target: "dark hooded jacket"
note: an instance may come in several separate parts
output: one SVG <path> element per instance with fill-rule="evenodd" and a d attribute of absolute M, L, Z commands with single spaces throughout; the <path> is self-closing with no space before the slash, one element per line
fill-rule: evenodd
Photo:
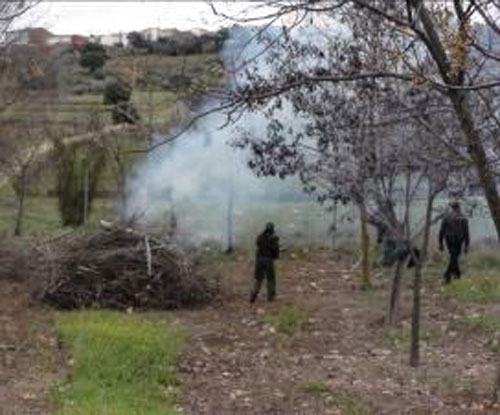
<path fill-rule="evenodd" d="M 257 245 L 257 251 L 256 255 L 259 258 L 279 259 L 279 239 L 272 230 L 266 230 L 258 236 L 256 243 Z"/>

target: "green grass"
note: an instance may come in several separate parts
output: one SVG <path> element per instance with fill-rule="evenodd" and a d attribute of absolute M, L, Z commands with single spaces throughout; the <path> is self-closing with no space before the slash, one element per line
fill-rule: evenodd
<path fill-rule="evenodd" d="M 490 335 L 496 335 L 500 334 L 500 316 L 484 314 L 479 316 L 464 317 L 457 320 L 454 323 L 457 327 L 462 328 L 469 332 L 484 333 Z"/>
<path fill-rule="evenodd" d="M 138 316 L 106 311 L 60 313 L 58 317 L 57 326 L 61 340 L 71 355 L 69 381 L 57 386 L 55 392 L 59 415 L 149 415 L 174 414 L 175 390 L 178 384 L 174 367 L 175 360 L 184 340 L 182 333 L 162 323 L 154 323 Z"/>
<path fill-rule="evenodd" d="M 318 381 L 314 381 L 312 382 L 307 382 L 302 385 L 304 391 L 307 393 L 314 395 L 322 395 L 326 393 L 331 393 L 332 391 L 330 387 L 331 386 L 329 386 L 323 382 Z"/>
<path fill-rule="evenodd" d="M 27 198 L 23 223 L 23 236 L 30 237 L 41 237 L 52 236 L 66 230 L 62 227 L 57 204 L 57 198 L 48 197 L 31 196 Z M 0 198 L 0 235 L 12 235 L 15 223 L 16 213 L 17 209 L 15 200 L 12 195 L 8 196 L 4 194 Z M 93 206 L 89 219 L 88 229 L 92 230 L 98 227 L 98 223 L 100 219 L 113 220 L 116 215 L 116 208 L 113 200 L 107 199 L 94 199 Z"/>
<path fill-rule="evenodd" d="M 342 415 L 370 415 L 371 413 L 367 407 L 358 399 L 346 393 L 337 391 L 333 395 L 335 405 L 339 408 Z"/>
<path fill-rule="evenodd" d="M 469 261 L 469 265 L 472 270 L 477 271 L 492 271 L 496 270 L 500 275 L 500 253 L 496 250 L 486 250 L 475 253 L 471 253 Z"/>
<path fill-rule="evenodd" d="M 476 315 L 468 317 L 463 317 L 454 321 L 452 325 L 454 329 L 462 331 L 468 334 L 472 333 L 487 336 L 487 341 L 481 344 L 486 351 L 496 353 L 496 354 L 500 353 L 500 318 L 498 315 L 486 314 Z"/>
<path fill-rule="evenodd" d="M 319 381 L 315 381 L 311 382 L 306 382 L 302 384 L 302 389 L 307 393 L 316 396 L 325 396 L 325 402 L 330 406 L 334 406 L 341 412 L 335 412 L 344 415 L 370 415 L 371 413 L 367 407 L 358 399 L 345 392 L 336 390 L 332 390 L 330 386 L 323 382 Z"/>
<path fill-rule="evenodd" d="M 285 307 L 274 314 L 264 317 L 265 322 L 273 325 L 277 332 L 287 335 L 292 335 L 305 327 L 308 319 L 307 312 L 303 310 L 296 307 Z"/>
<path fill-rule="evenodd" d="M 471 253 L 467 259 L 467 265 L 465 274 L 463 278 L 455 281 L 451 284 L 447 286 L 445 290 L 448 296 L 463 302 L 480 303 L 484 304 L 500 302 L 500 255 L 496 248 L 487 247 L 483 247 Z"/>
<path fill-rule="evenodd" d="M 500 272 L 496 271 L 484 271 L 482 272 L 475 272 L 468 275 L 460 280 L 455 281 L 446 287 L 446 294 L 460 301 L 465 302 L 480 303 L 484 304 L 500 302 Z"/>

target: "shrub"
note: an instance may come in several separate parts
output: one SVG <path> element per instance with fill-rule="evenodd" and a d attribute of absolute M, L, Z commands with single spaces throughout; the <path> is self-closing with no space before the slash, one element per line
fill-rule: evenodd
<path fill-rule="evenodd" d="M 129 101 L 132 93 L 132 89 L 125 81 L 118 79 L 114 79 L 109 82 L 107 82 L 104 91 L 104 99 L 103 103 L 106 105 L 114 105 L 120 103 Z"/>
<path fill-rule="evenodd" d="M 88 68 L 91 73 L 95 72 L 98 69 L 103 67 L 105 63 L 108 58 L 105 48 L 101 44 L 93 43 L 89 42 L 82 48 L 80 61 L 80 65 L 84 68 Z"/>
<path fill-rule="evenodd" d="M 61 143 L 56 143 L 56 154 L 58 161 L 57 183 L 58 195 L 59 209 L 63 226 L 81 226 L 85 221 L 85 214 L 89 214 L 91 210 L 93 200 L 95 196 L 99 178 L 105 166 L 105 153 L 103 149 L 93 144 L 85 146 L 68 145 Z"/>

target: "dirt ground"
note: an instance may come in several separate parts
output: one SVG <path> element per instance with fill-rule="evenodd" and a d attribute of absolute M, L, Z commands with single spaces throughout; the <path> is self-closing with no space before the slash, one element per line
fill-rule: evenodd
<path fill-rule="evenodd" d="M 189 347 L 180 364 L 182 391 L 181 408 L 186 415 L 230 415 L 305 415 L 328 414 L 351 415 L 431 415 L 491 415 L 500 414 L 500 409 L 490 403 L 495 376 L 495 354 L 484 347 L 488 339 L 458 330 L 454 321 L 459 317 L 481 312 L 482 307 L 460 305 L 445 298 L 438 275 L 429 275 L 425 281 L 422 327 L 421 367 L 415 370 L 409 366 L 409 338 L 396 333 L 409 333 L 411 299 L 410 276 L 406 277 L 400 328 L 390 330 L 383 325 L 387 291 L 388 277 L 378 274 L 373 291 L 363 292 L 356 290 L 352 263 L 329 253 L 320 253 L 305 259 L 283 261 L 279 266 L 278 301 L 267 304 L 264 291 L 255 305 L 249 305 L 248 300 L 252 271 L 250 262 L 243 259 L 224 265 L 226 293 L 221 304 L 199 311 L 176 313 L 180 324 L 186 326 L 190 335 Z M 307 325 L 290 335 L 279 333 L 265 318 L 291 306 L 307 312 Z"/>
<path fill-rule="evenodd" d="M 36 305 L 31 300 L 25 285 L 0 279 L 0 415 L 47 415 L 52 413 L 50 387 L 61 378 L 64 365 L 57 360 L 62 359 L 58 350 L 52 316 L 51 312 Z"/>
<path fill-rule="evenodd" d="M 173 312 L 173 317 L 188 333 L 188 345 L 179 362 L 180 385 L 179 411 L 185 415 L 334 415 L 497 415 L 500 409 L 490 403 L 495 375 L 495 354 L 486 347 L 491 340 L 482 335 L 469 333 L 455 323 L 460 317 L 500 310 L 497 306 L 464 305 L 445 298 L 438 275 L 425 274 L 423 299 L 421 367 L 417 369 L 409 368 L 408 336 L 411 304 L 410 277 L 405 280 L 401 327 L 390 330 L 383 325 L 389 276 L 375 275 L 375 289 L 364 292 L 358 290 L 351 262 L 344 257 L 326 251 L 282 260 L 278 266 L 278 297 L 275 303 L 266 303 L 264 290 L 255 304 L 249 305 L 248 296 L 252 280 L 252 261 L 245 257 L 236 257 L 219 264 L 223 276 L 223 296 L 220 302 L 204 309 Z M 51 407 L 50 386 L 64 378 L 64 360 L 58 347 L 51 312 L 32 303 L 23 285 L 0 280 L 0 415 L 49 415 L 54 413 Z M 306 316 L 304 324 L 290 334 L 280 333 L 268 318 L 292 307 Z"/>

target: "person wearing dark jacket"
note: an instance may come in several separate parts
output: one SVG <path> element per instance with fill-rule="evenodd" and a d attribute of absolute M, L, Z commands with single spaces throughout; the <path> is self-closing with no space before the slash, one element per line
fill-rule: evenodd
<path fill-rule="evenodd" d="M 276 294 L 276 278 L 274 266 L 274 261 L 279 258 L 279 254 L 280 250 L 279 245 L 279 238 L 275 235 L 273 222 L 267 223 L 264 231 L 257 237 L 256 244 L 257 249 L 256 254 L 256 258 L 254 278 L 255 280 L 253 289 L 250 297 L 250 301 L 252 304 L 256 300 L 264 280 L 266 278 L 267 286 L 267 301 L 274 301 Z"/>
<path fill-rule="evenodd" d="M 462 248 L 463 246 L 465 255 L 468 251 L 470 241 L 468 220 L 461 211 L 459 202 L 454 202 L 450 203 L 451 211 L 445 216 L 441 224 L 439 235 L 439 247 L 440 251 L 444 251 L 444 241 L 450 256 L 448 266 L 444 274 L 445 283 L 450 283 L 452 275 L 456 279 L 461 278 L 461 272 L 459 266 L 459 258 L 462 252 Z"/>

